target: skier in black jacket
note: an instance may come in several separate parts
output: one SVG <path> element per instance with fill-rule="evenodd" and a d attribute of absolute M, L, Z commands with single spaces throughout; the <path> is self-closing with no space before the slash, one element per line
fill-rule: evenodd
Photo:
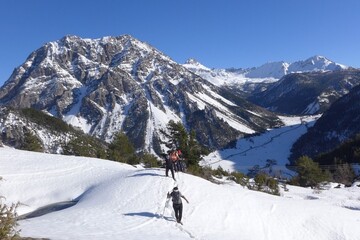
<path fill-rule="evenodd" d="M 185 196 L 181 194 L 181 193 L 178 189 L 178 187 L 174 187 L 172 192 L 167 194 L 168 199 L 169 198 L 172 197 L 173 207 L 173 208 L 175 212 L 175 216 L 178 223 L 182 224 L 181 220 L 182 218 L 183 205 L 182 202 L 181 198 L 185 199 L 188 204 L 189 202 L 185 197 Z"/>
<path fill-rule="evenodd" d="M 168 176 L 169 169 L 171 172 L 172 178 L 176 181 L 175 177 L 174 176 L 174 165 L 172 161 L 170 160 L 169 156 L 165 156 L 165 166 L 166 170 L 165 173 L 167 178 Z"/>

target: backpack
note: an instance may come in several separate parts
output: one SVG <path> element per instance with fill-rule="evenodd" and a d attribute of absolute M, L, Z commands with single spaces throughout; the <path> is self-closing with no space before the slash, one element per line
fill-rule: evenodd
<path fill-rule="evenodd" d="M 181 171 L 182 172 L 186 172 L 186 163 L 184 161 L 180 160 L 175 162 L 174 163 L 174 170 L 177 172 Z"/>
<path fill-rule="evenodd" d="M 171 194 L 172 198 L 172 202 L 175 204 L 180 204 L 182 203 L 181 198 L 181 193 L 178 191 L 173 191 Z"/>
<path fill-rule="evenodd" d="M 169 158 L 170 160 L 174 162 L 178 160 L 178 156 L 176 151 L 174 151 L 170 153 Z"/>

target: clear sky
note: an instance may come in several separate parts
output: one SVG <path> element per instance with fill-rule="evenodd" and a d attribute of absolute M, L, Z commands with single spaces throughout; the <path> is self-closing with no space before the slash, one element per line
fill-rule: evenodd
<path fill-rule="evenodd" d="M 315 55 L 322 55 L 336 62 L 355 67 L 360 67 L 360 0 L 354 0 L 122 0 L 5 0 L 0 2 L 0 86 L 8 79 L 14 68 L 22 64 L 31 52 L 39 48 L 47 42 L 57 40 L 68 34 L 75 35 L 85 38 L 99 38 L 105 36 L 116 36 L 128 34 L 155 47 L 179 63 L 183 63 L 189 58 L 194 58 L 209 67 L 221 68 L 234 67 L 250 67 L 259 66 L 267 62 L 280 61 L 292 62 L 305 59 Z"/>

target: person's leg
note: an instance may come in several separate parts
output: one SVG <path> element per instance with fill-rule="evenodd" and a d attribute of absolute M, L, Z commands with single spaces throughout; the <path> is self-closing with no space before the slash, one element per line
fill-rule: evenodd
<path fill-rule="evenodd" d="M 178 222 L 181 222 L 182 218 L 183 205 L 181 203 L 179 206 L 179 213 L 178 218 Z"/>
<path fill-rule="evenodd" d="M 171 170 L 172 177 L 175 181 L 174 171 L 172 167 Z"/>
<path fill-rule="evenodd" d="M 173 204 L 173 208 L 175 213 L 176 221 L 179 222 L 180 221 L 179 218 L 179 213 L 180 207 L 179 209 L 179 204 Z"/>
<path fill-rule="evenodd" d="M 170 168 L 171 174 L 171 175 L 175 181 L 174 167 L 172 164 Z"/>

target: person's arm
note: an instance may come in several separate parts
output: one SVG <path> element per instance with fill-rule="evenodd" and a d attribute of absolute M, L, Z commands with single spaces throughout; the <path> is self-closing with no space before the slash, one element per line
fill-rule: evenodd
<path fill-rule="evenodd" d="M 189 202 L 186 198 L 185 196 L 181 195 L 182 198 L 186 200 L 187 203 L 189 203 Z"/>

